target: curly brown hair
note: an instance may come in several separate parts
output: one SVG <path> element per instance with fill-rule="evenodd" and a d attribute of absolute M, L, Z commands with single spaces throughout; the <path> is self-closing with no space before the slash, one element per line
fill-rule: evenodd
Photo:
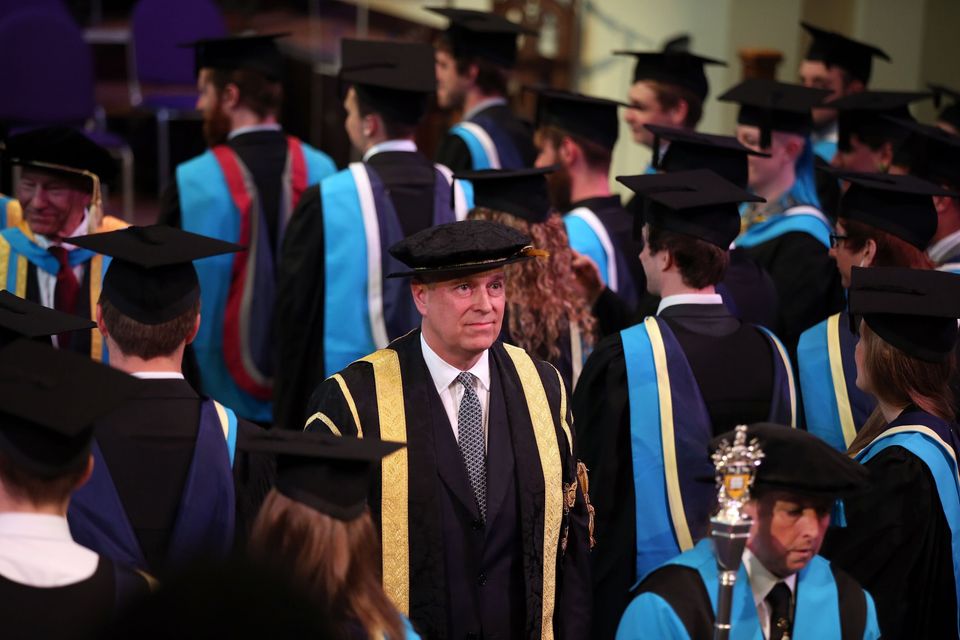
<path fill-rule="evenodd" d="M 552 213 L 545 222 L 532 224 L 511 214 L 478 206 L 470 212 L 469 218 L 488 220 L 499 223 L 517 230 L 531 238 L 533 246 L 551 254 L 544 260 L 528 260 L 505 266 L 510 336 L 516 344 L 529 352 L 549 360 L 556 360 L 560 355 L 560 340 L 570 335 L 570 325 L 575 323 L 587 345 L 593 345 L 596 320 L 590 312 L 590 306 L 577 288 L 572 263 L 574 257 L 561 216 Z"/>

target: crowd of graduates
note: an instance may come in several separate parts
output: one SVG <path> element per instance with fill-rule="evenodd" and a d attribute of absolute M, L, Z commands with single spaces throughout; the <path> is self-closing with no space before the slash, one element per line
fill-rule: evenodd
<path fill-rule="evenodd" d="M 720 580 L 708 523 L 718 509 L 714 451 L 732 442 L 738 424 L 763 452 L 746 508 L 752 526 L 733 595 L 730 638 L 956 638 L 960 633 L 960 377 L 956 367 L 960 287 L 960 107 L 947 103 L 933 125 L 915 121 L 908 105 L 925 99 L 960 100 L 955 90 L 881 91 L 869 87 L 873 61 L 891 59 L 880 48 L 804 23 L 812 41 L 793 83 L 748 78 L 717 97 L 740 108 L 733 136 L 696 131 L 711 92 L 703 68 L 724 62 L 692 52 L 685 37 L 654 51 L 617 51 L 636 66 L 621 102 L 538 85 L 533 123 L 514 115 L 506 92 L 524 29 L 497 14 L 463 9 L 432 9 L 450 22 L 434 44 L 343 39 L 339 74 L 347 134 L 360 160 L 339 170 L 328 155 L 282 130 L 283 62 L 275 34 L 195 41 L 198 99 L 208 151 L 178 166 L 155 226 L 133 226 L 104 213 L 101 185 L 113 172 L 110 154 L 76 129 L 61 125 L 8 132 L 2 153 L 18 170 L 12 195 L 0 197 L 0 624 L 3 638 L 178 637 L 479 638 L 714 638 Z M 418 150 L 414 134 L 432 101 L 463 113 L 430 159 Z M 654 156 L 651 165 L 616 177 L 609 168 L 621 125 Z M 632 194 L 626 205 L 610 187 L 614 180 Z"/>

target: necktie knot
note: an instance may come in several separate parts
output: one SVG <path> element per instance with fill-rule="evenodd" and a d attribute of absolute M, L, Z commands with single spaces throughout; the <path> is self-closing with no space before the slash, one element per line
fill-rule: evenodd
<path fill-rule="evenodd" d="M 65 268 L 69 268 L 69 252 L 63 246 L 55 245 L 48 248 L 48 252 L 52 254 L 57 260 L 61 269 Z"/>
<path fill-rule="evenodd" d="M 769 639 L 774 640 L 780 640 L 789 634 L 791 627 L 791 608 L 792 594 L 785 582 L 780 581 L 776 583 L 765 598 L 770 608 L 770 630 Z"/>
<path fill-rule="evenodd" d="M 457 381 L 461 384 L 466 388 L 473 389 L 474 385 L 475 376 L 469 372 L 460 372 L 457 377 Z"/>

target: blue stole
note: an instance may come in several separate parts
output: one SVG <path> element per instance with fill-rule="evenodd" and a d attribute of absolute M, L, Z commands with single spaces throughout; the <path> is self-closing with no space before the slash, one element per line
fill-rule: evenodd
<path fill-rule="evenodd" d="M 809 234 L 823 244 L 825 248 L 830 249 L 830 236 L 832 229 L 829 223 L 823 215 L 814 215 L 812 207 L 794 207 L 781 214 L 752 226 L 735 240 L 735 247 L 746 248 L 751 248 L 775 239 L 787 233 L 796 232 L 801 232 Z M 803 210 L 810 210 L 809 213 Z"/>
<path fill-rule="evenodd" d="M 256 398 L 239 387 L 228 369 L 224 356 L 224 319 L 235 256 L 228 254 L 195 261 L 201 292 L 201 325 L 196 338 L 192 344 L 201 375 L 204 392 L 230 407 L 246 418 L 262 422 L 272 421 L 271 401 Z M 184 230 L 230 242 L 238 242 L 240 235 L 240 214 L 232 198 L 223 172 L 213 151 L 208 150 L 199 156 L 179 165 L 176 171 L 182 218 L 181 226 Z M 328 156 L 301 142 L 307 170 L 307 185 L 315 185 L 336 169 Z"/>
<path fill-rule="evenodd" d="M 906 424 L 889 428 L 856 455 L 856 460 L 865 464 L 886 448 L 894 446 L 902 447 L 920 459 L 927 467 L 934 479 L 945 517 L 951 532 L 951 543 L 956 595 L 960 593 L 960 481 L 956 453 L 950 444 L 944 441 L 936 431 L 929 426 L 922 424 L 922 420 L 914 420 L 914 416 L 906 416 L 907 420 L 919 424 Z M 958 615 L 960 615 L 960 596 L 958 596 Z M 958 620 L 958 630 L 960 630 L 960 620 Z"/>
<path fill-rule="evenodd" d="M 27 263 L 33 264 L 37 268 L 55 276 L 59 273 L 60 263 L 50 252 L 37 244 L 25 234 L 21 227 L 10 227 L 0 231 L 0 287 L 22 298 L 26 298 L 29 274 Z M 100 295 L 101 283 L 111 261 L 111 257 L 98 254 L 86 249 L 77 248 L 68 252 L 68 262 L 72 268 L 89 262 L 89 289 L 86 293 L 90 296 L 89 305 L 91 320 L 96 321 L 96 305 Z M 109 363 L 109 354 L 99 330 L 94 328 L 91 334 L 91 358 L 105 363 Z"/>
<path fill-rule="evenodd" d="M 796 592 L 796 606 L 791 638 L 798 640 L 811 639 L 839 638 L 841 626 L 837 587 L 828 561 L 817 554 L 797 575 Z M 746 568 L 741 564 L 733 595 L 730 640 L 762 640 L 763 636 Z M 695 548 L 674 559 L 670 563 L 692 568 L 698 571 L 709 596 L 712 607 L 716 611 L 719 588 L 718 570 L 711 540 L 706 539 L 699 542 Z M 867 630 L 871 627 L 868 605 Z"/>
<path fill-rule="evenodd" d="M 494 120 L 481 113 L 467 121 L 459 123 L 450 129 L 449 133 L 462 139 L 466 145 L 470 154 L 473 170 L 494 169 L 521 169 L 525 167 L 519 151 L 509 136 L 498 126 Z"/>
<path fill-rule="evenodd" d="M 202 553 L 224 556 L 233 548 L 236 503 L 232 469 L 237 441 L 237 419 L 234 412 L 207 398 L 202 404 L 196 445 L 170 540 L 167 559 L 170 566 L 182 566 Z M 98 445 L 93 443 L 94 470 L 90 480 L 73 494 L 68 511 L 70 530 L 75 541 L 117 562 L 146 571 L 156 571 L 159 567 L 148 567 L 135 533 L 121 502 L 107 464 Z"/>
<path fill-rule="evenodd" d="M 420 317 L 413 303 L 407 279 L 383 277 L 387 273 L 405 271 L 406 267 L 390 255 L 387 248 L 404 238 L 398 215 L 381 179 L 369 164 L 353 162 L 348 168 L 323 180 L 320 189 L 323 211 L 325 269 L 324 274 L 324 376 L 330 376 L 354 361 L 387 346 L 391 340 L 403 335 L 420 324 Z M 456 221 L 456 216 L 451 205 L 451 187 L 441 171 L 436 171 L 433 225 Z"/>
<path fill-rule="evenodd" d="M 585 207 L 579 207 L 566 213 L 563 218 L 570 246 L 576 251 L 591 258 L 598 266 L 602 281 L 625 301 L 632 306 L 638 302 L 630 271 L 623 256 L 614 244 L 601 218 L 593 211 Z"/>
<path fill-rule="evenodd" d="M 636 577 L 641 580 L 652 570 L 676 555 L 693 547 L 694 542 L 705 536 L 709 516 L 715 501 L 715 489 L 708 483 L 699 482 L 698 478 L 713 476 L 712 466 L 703 454 L 713 436 L 710 418 L 698 385 L 684 353 L 666 322 L 654 317 L 647 317 L 643 322 L 621 332 L 627 375 L 635 497 L 636 555 Z M 771 420 L 795 425 L 794 394 L 790 364 L 786 352 L 772 334 L 766 333 L 780 355 L 774 372 L 774 397 L 771 407 Z"/>
<path fill-rule="evenodd" d="M 826 138 L 828 139 L 822 139 L 813 143 L 813 149 L 814 153 L 822 158 L 825 162 L 830 163 L 838 151 L 838 142 L 834 138 L 833 140 Z"/>
<path fill-rule="evenodd" d="M 799 375 L 807 430 L 825 441 L 839 451 L 845 452 L 875 407 L 876 400 L 856 387 L 856 366 L 854 352 L 859 338 L 849 331 L 849 315 L 844 312 L 834 315 L 805 331 L 800 338 L 797 351 Z"/>

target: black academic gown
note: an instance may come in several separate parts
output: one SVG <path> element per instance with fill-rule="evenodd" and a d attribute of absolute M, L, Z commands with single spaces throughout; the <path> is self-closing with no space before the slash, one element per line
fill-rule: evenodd
<path fill-rule="evenodd" d="M 525 167 L 532 167 L 536 161 L 537 153 L 532 137 L 533 133 L 530 125 L 514 115 L 509 106 L 497 104 L 484 109 L 475 115 L 490 119 L 513 143 L 520 155 Z M 459 137 L 453 134 L 447 133 L 441 141 L 435 155 L 436 162 L 446 166 L 455 172 L 474 169 L 471 156 L 465 142 Z"/>
<path fill-rule="evenodd" d="M 802 332 L 833 314 L 843 310 L 845 306 L 843 291 L 835 261 L 829 256 L 827 248 L 815 238 L 805 232 L 789 232 L 770 241 L 742 250 L 768 273 L 776 288 L 778 307 L 776 327 L 769 327 L 777 333 L 791 353 L 795 353 L 796 345 Z"/>
<path fill-rule="evenodd" d="M 455 436 L 422 355 L 419 331 L 413 331 L 376 354 L 398 359 L 406 428 L 408 477 L 395 479 L 408 487 L 408 501 L 404 508 L 410 522 L 403 541 L 409 552 L 409 619 L 424 638 L 540 638 L 544 602 L 553 603 L 552 623 L 556 638 L 587 638 L 590 618 L 588 517 L 582 491 L 571 489 L 567 497 L 569 508 L 556 535 L 562 540 L 544 539 L 545 493 L 540 449 L 535 441 L 528 402 L 521 377 L 501 342 L 490 348 L 491 384 L 488 424 L 486 521 L 482 521 Z M 552 451 L 566 487 L 570 488 L 576 473 L 576 462 L 563 427 L 564 396 L 556 370 L 542 362 L 536 362 L 534 374 L 546 392 L 552 429 L 542 451 Z M 358 361 L 340 373 L 354 405 L 364 437 L 384 437 L 387 430 L 382 424 L 373 364 Z M 321 412 L 344 436 L 358 433 L 352 409 L 338 381 L 329 378 L 317 390 L 310 401 L 310 413 Z M 381 531 L 385 509 L 398 509 L 384 496 L 381 475 L 389 461 L 384 461 L 373 483 L 369 501 L 374 519 L 385 541 L 398 532 Z M 554 583 L 544 586 L 543 557 L 545 543 L 558 545 Z M 307 429 L 327 430 L 324 420 L 316 420 Z M 555 485 L 547 489 L 555 496 Z M 394 573 L 386 565 L 383 573 Z"/>
<path fill-rule="evenodd" d="M 37 587 L 23 584 L 0 576 L 0 618 L 2 622 L 2 637 L 12 640 L 33 638 L 47 640 L 87 640 L 100 637 L 121 609 L 149 595 L 150 587 L 144 577 L 101 556 L 94 574 L 85 580 L 58 587 Z"/>
<path fill-rule="evenodd" d="M 300 428 L 308 414 L 305 409 L 310 395 L 323 378 L 324 346 L 324 273 L 326 264 L 322 197 L 319 185 L 305 191 L 288 225 L 277 275 L 277 299 L 274 318 L 278 359 L 274 384 L 274 422 L 286 428 Z M 408 236 L 432 225 L 435 199 L 436 169 L 427 157 L 418 152 L 390 151 L 375 154 L 368 161 L 387 188 L 404 233 Z"/>
<path fill-rule="evenodd" d="M 202 399 L 186 381 L 177 379 L 153 379 L 139 381 L 136 394 L 113 412 L 96 422 L 96 438 L 125 511 L 149 566 L 156 571 L 162 572 L 187 477 L 194 455 L 194 447 L 199 427 Z M 236 534 L 239 545 L 244 542 L 258 510 L 272 483 L 272 463 L 267 456 L 252 454 L 237 449 L 233 468 L 236 494 Z M 252 423 L 238 419 L 238 439 L 261 429 Z"/>
<path fill-rule="evenodd" d="M 874 597 L 881 631 L 885 639 L 957 638 L 957 603 L 950 529 L 943 511 L 934 478 L 920 458 L 902 447 L 892 446 L 878 453 L 865 464 L 871 475 L 871 486 L 867 491 L 844 500 L 847 528 L 833 527 L 828 531 L 821 554 L 856 578 Z M 960 441 L 956 425 L 948 424 L 913 408 L 906 411 L 886 428 L 901 425 L 929 425 L 931 420 L 943 427 L 938 433 L 956 451 Z"/>
<path fill-rule="evenodd" d="M 636 524 L 630 413 L 626 364 L 621 336 L 617 333 L 604 339 L 589 357 L 574 393 L 572 407 L 580 456 L 590 471 L 591 499 L 596 511 L 596 546 L 592 554 L 594 613 L 591 637 L 599 640 L 613 637 L 622 614 L 630 600 L 629 591 L 636 581 Z M 742 323 L 731 315 L 723 305 L 675 305 L 665 309 L 661 315 L 675 335 L 689 363 L 702 394 L 713 424 L 713 434 L 724 433 L 739 424 L 767 420 L 773 389 L 771 372 L 775 363 L 768 339 L 755 328 Z"/>

